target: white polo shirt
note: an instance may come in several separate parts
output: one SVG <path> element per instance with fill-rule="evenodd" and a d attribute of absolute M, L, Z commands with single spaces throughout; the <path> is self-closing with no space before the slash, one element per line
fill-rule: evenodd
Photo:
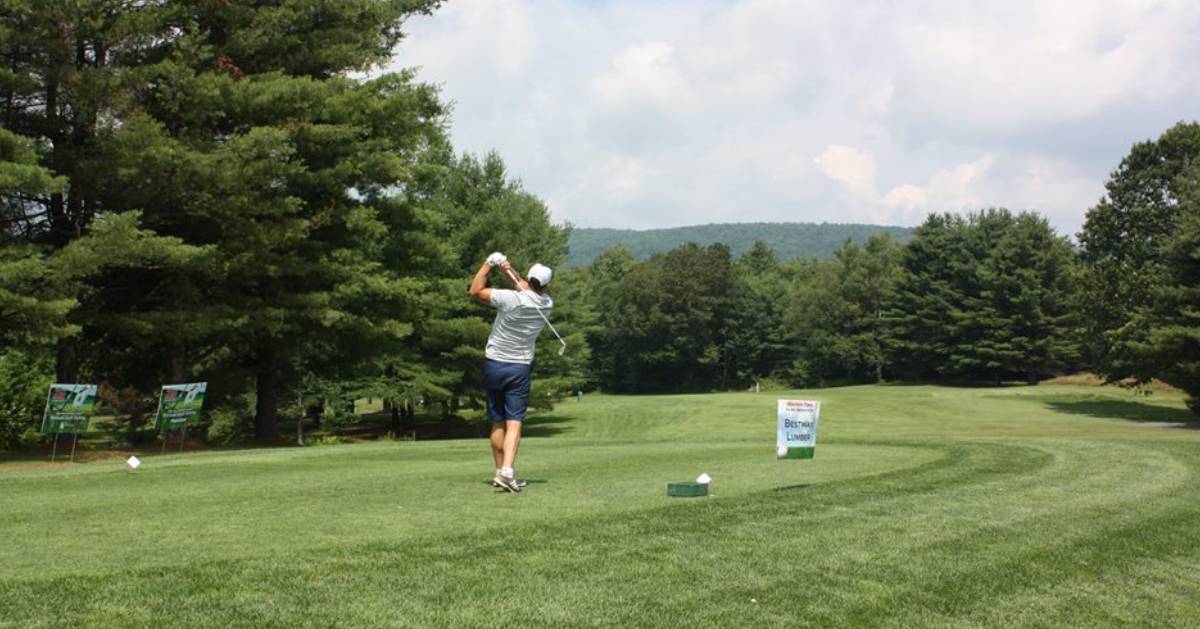
<path fill-rule="evenodd" d="M 535 343 L 545 324 L 543 316 L 538 313 L 538 307 L 548 319 L 549 312 L 553 307 L 553 300 L 547 295 L 540 295 L 531 291 L 517 291 L 502 289 L 492 289 L 491 294 L 491 303 L 498 311 L 485 350 L 486 358 L 503 362 L 526 364 L 531 364 L 533 360 Z"/>

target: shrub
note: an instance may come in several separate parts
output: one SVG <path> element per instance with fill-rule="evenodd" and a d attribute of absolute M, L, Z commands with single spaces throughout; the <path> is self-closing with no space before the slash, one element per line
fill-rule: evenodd
<path fill-rule="evenodd" d="M 43 357 L 35 357 L 17 350 L 10 349 L 0 353 L 0 449 L 11 449 L 19 447 L 36 445 L 45 439 L 37 432 L 45 406 L 46 395 L 53 378 L 50 361 Z"/>
<path fill-rule="evenodd" d="M 156 410 L 156 393 L 141 392 L 132 387 L 118 388 L 105 384 L 100 386 L 98 393 L 99 401 L 112 410 L 118 418 L 123 418 L 124 428 L 120 438 L 128 445 L 140 445 L 153 441 L 154 435 L 150 423 Z"/>
<path fill-rule="evenodd" d="M 306 437 L 304 441 L 306 446 L 320 446 L 337 445 L 349 443 L 352 443 L 352 440 L 338 435 L 324 435 L 326 436 L 312 437 Z"/>
<path fill-rule="evenodd" d="M 254 403 L 252 396 L 244 395 L 229 399 L 226 403 L 208 412 L 206 439 L 208 443 L 220 445 L 230 445 L 247 441 L 253 436 L 253 425 Z"/>

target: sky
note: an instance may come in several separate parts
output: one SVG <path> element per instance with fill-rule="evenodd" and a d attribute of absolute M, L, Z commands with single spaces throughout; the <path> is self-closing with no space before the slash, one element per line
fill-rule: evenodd
<path fill-rule="evenodd" d="M 990 207 L 1039 211 L 1062 235 L 1074 235 L 1104 191 L 1104 182 L 1135 142 L 1153 139 L 1178 121 L 1200 119 L 1200 1 L 1163 1 L 829 2 L 798 0 L 450 0 L 431 16 L 410 18 L 390 69 L 417 67 L 420 80 L 438 85 L 453 108 L 449 127 L 457 150 L 481 154 L 496 150 L 525 189 L 545 200 L 555 221 L 586 227 L 655 228 L 721 222 L 850 222 L 912 226 L 932 211 L 967 211 Z"/>

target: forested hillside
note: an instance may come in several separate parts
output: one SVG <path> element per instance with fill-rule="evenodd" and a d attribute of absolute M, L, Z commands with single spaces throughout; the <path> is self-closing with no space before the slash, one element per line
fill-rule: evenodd
<path fill-rule="evenodd" d="M 872 235 L 887 233 L 902 244 L 912 238 L 913 228 L 859 224 L 801 223 L 725 223 L 647 230 L 595 228 L 573 228 L 569 243 L 568 267 L 586 266 L 605 250 L 616 244 L 624 245 L 636 258 L 644 259 L 653 254 L 665 252 L 689 242 L 705 245 L 719 243 L 727 245 L 735 256 L 750 250 L 756 240 L 765 243 L 784 261 L 800 257 L 830 257 L 848 238 L 859 245 Z"/>

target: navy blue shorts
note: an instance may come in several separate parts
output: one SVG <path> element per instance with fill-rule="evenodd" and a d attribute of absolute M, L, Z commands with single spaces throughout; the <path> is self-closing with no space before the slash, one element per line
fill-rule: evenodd
<path fill-rule="evenodd" d="M 520 421 L 525 419 L 531 391 L 531 365 L 498 361 L 486 359 L 484 363 L 483 372 L 486 394 L 487 417 L 492 421 L 515 420 Z"/>

